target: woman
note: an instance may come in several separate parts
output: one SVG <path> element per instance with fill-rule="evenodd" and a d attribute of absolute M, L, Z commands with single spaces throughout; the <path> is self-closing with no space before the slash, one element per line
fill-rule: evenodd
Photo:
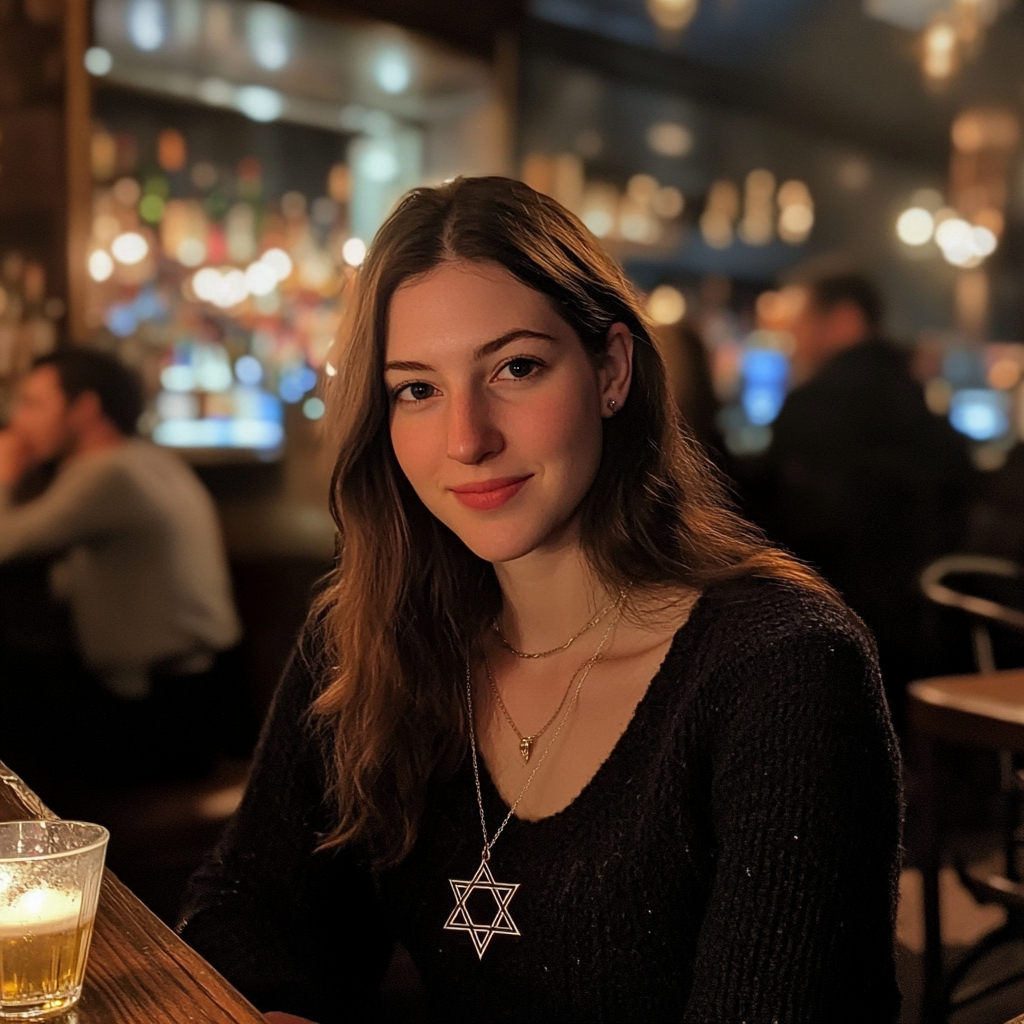
<path fill-rule="evenodd" d="M 395 939 L 410 950 L 438 1021 L 892 1021 L 898 1009 L 892 939 L 899 833 L 897 758 L 872 648 L 859 622 L 814 574 L 767 544 L 727 509 L 706 463 L 672 421 L 663 368 L 636 300 L 620 271 L 573 215 L 519 182 L 484 177 L 411 192 L 380 231 L 368 256 L 329 404 L 339 436 L 331 500 L 340 536 L 338 566 L 278 691 L 243 803 L 217 850 L 193 881 L 181 933 L 261 1008 L 330 1023 L 367 1018 Z"/>

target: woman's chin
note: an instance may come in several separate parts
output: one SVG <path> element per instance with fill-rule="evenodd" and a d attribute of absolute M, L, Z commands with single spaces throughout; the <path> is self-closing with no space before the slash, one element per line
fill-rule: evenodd
<path fill-rule="evenodd" d="M 542 549 L 560 546 L 567 538 L 566 524 L 553 525 L 547 522 L 518 523 L 506 522 L 447 524 L 471 552 L 480 558 L 495 564 L 512 562 Z"/>
<path fill-rule="evenodd" d="M 525 544 L 503 543 L 496 543 L 492 540 L 480 538 L 478 543 L 465 543 L 469 550 L 483 560 L 496 564 L 511 562 L 528 555 L 535 550 L 539 545 L 531 543 Z"/>
<path fill-rule="evenodd" d="M 456 528 L 449 524 L 459 538 L 473 554 L 482 559 L 494 563 L 510 562 L 525 556 L 542 546 L 550 531 L 538 529 L 520 529 L 510 528 L 511 524 L 496 524 L 474 524 L 467 528 Z"/>

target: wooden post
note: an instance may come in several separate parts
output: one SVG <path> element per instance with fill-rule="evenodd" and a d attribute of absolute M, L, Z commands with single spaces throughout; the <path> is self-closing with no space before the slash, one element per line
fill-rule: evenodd
<path fill-rule="evenodd" d="M 86 320 L 87 250 L 91 229 L 92 190 L 90 152 L 92 130 L 91 123 L 91 81 L 84 65 L 84 54 L 89 45 L 90 31 L 89 24 L 90 0 L 65 0 L 64 45 L 65 71 L 65 122 L 67 197 L 66 231 L 68 279 L 67 336 L 72 344 L 83 344 L 88 338 L 88 328 Z"/>

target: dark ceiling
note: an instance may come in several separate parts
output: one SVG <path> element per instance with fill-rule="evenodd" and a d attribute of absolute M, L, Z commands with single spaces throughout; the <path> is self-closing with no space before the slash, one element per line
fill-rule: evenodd
<path fill-rule="evenodd" d="M 999 104 L 1019 111 L 1024 101 L 1024 8 L 1015 4 L 990 30 L 981 53 L 968 62 L 946 91 L 936 94 L 924 86 L 916 60 L 917 35 L 866 15 L 861 0 L 703 0 L 690 27 L 676 40 L 658 36 L 640 0 L 533 0 L 533 42 L 551 51 L 561 50 L 567 58 L 658 87 L 787 121 L 891 157 L 936 167 L 948 161 L 950 123 L 959 111 L 974 104 Z"/>
<path fill-rule="evenodd" d="M 525 16 L 526 0 L 280 0 L 287 5 L 302 12 L 323 17 L 351 14 L 371 19 L 398 24 L 470 53 L 490 57 L 494 51 L 496 37 L 502 30 L 519 25 Z"/>
<path fill-rule="evenodd" d="M 497 34 L 505 28 L 519 28 L 529 46 L 614 77 L 768 117 L 858 146 L 874 153 L 936 169 L 948 161 L 950 123 L 959 111 L 973 104 L 999 104 L 1019 110 L 1024 102 L 1024 5 L 1015 2 L 989 32 L 982 52 L 967 64 L 946 91 L 936 95 L 924 86 L 916 61 L 916 34 L 867 16 L 861 0 L 701 0 L 698 13 L 686 31 L 674 39 L 658 35 L 641 0 L 290 0 L 290 6 L 323 16 L 345 12 L 400 23 L 471 53 L 491 54 Z"/>

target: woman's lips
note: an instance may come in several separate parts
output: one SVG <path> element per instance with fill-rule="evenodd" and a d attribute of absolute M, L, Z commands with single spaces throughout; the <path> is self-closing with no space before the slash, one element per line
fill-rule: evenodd
<path fill-rule="evenodd" d="M 457 500 L 467 508 L 478 511 L 491 511 L 500 508 L 519 492 L 531 476 L 497 478 L 483 482 L 464 485 L 451 489 Z"/>

